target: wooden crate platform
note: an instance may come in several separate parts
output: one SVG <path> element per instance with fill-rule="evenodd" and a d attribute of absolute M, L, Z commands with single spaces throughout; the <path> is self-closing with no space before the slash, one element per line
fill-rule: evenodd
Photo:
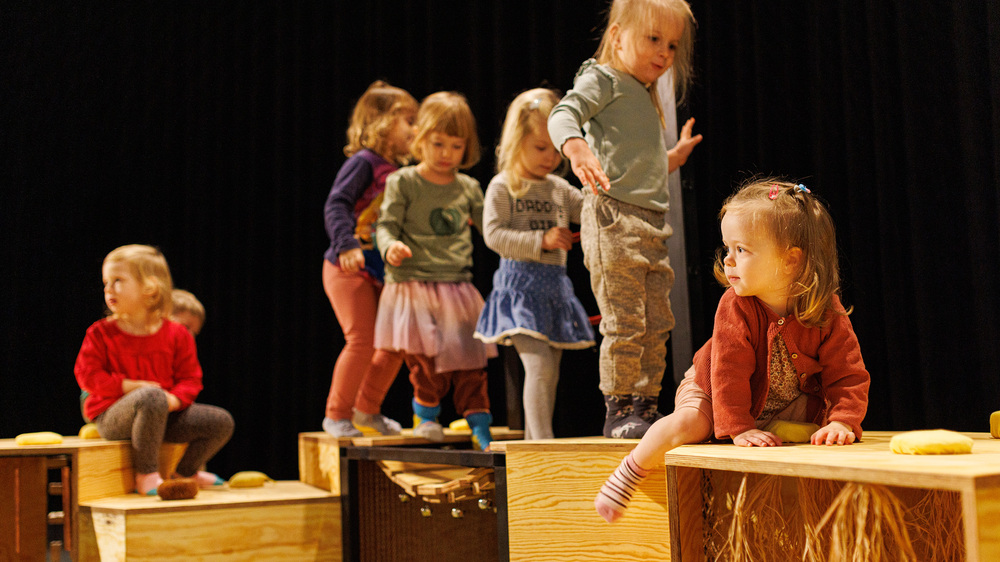
<path fill-rule="evenodd" d="M 342 490 L 340 480 L 341 470 L 340 449 L 349 446 L 405 446 L 434 445 L 435 443 L 425 439 L 413 436 L 412 429 L 404 429 L 400 436 L 367 436 L 356 438 L 336 438 L 322 431 L 300 433 L 298 450 L 299 458 L 299 480 L 328 491 L 335 495 L 340 495 Z M 506 441 L 523 439 L 523 430 L 515 430 L 502 426 L 491 427 L 491 433 L 494 440 L 495 447 Z M 445 428 L 444 444 L 457 444 L 471 442 L 471 431 L 456 431 Z"/>
<path fill-rule="evenodd" d="M 180 561 L 184 560 L 269 561 L 296 560 L 337 561 L 341 559 L 341 507 L 339 498 L 315 487 L 295 481 L 282 481 L 255 488 L 231 489 L 227 487 L 200 491 L 197 497 L 189 500 L 165 501 L 159 498 L 133 494 L 90 501 L 80 506 L 80 562 L 93 560 Z"/>
<path fill-rule="evenodd" d="M 652 471 L 636 493 L 626 514 L 613 525 L 607 524 L 596 512 L 593 502 L 600 487 L 621 461 L 637 444 L 638 440 L 616 440 L 596 437 L 505 442 L 509 555 L 511 561 L 546 561 L 663 560 L 670 557 L 668 513 L 665 472 L 662 468 Z"/>
<path fill-rule="evenodd" d="M 890 452 L 889 442 L 894 432 L 866 431 L 862 442 L 840 447 L 797 444 L 774 448 L 739 447 L 723 444 L 685 445 L 665 454 L 671 515 L 672 560 L 702 560 L 707 536 L 711 536 L 713 524 L 706 519 L 706 488 L 711 487 L 710 497 L 736 496 L 743 481 L 749 482 L 747 497 L 753 493 L 753 486 L 769 485 L 793 492 L 791 502 L 813 501 L 802 490 L 832 488 L 835 492 L 850 484 L 859 490 L 885 490 L 906 510 L 918 504 L 928 505 L 927 498 L 938 498 L 921 526 L 923 530 L 958 529 L 958 536 L 943 538 L 956 541 L 966 560 L 1000 560 L 1000 440 L 991 439 L 988 433 L 967 433 L 975 441 L 971 454 L 947 455 L 901 455 Z M 924 537 L 910 534 L 918 550 Z M 722 517 L 736 517 L 725 512 Z"/>

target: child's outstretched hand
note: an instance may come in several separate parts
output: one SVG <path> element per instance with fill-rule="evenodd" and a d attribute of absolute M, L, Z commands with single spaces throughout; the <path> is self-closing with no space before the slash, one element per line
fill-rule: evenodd
<path fill-rule="evenodd" d="M 544 232 L 542 243 L 542 250 L 562 249 L 567 251 L 571 250 L 573 238 L 572 233 L 568 228 L 562 227 L 553 227 Z"/>
<path fill-rule="evenodd" d="M 338 257 L 338 262 L 342 271 L 346 273 L 354 273 L 364 268 L 365 264 L 365 260 L 363 252 L 360 248 L 354 248 L 340 253 Z"/>
<path fill-rule="evenodd" d="M 733 441 L 735 445 L 749 447 L 756 446 L 760 447 L 779 446 L 783 445 L 781 439 L 774 434 L 766 431 L 755 428 L 742 433 L 734 437 Z"/>
<path fill-rule="evenodd" d="M 567 140 L 562 147 L 562 152 L 570 161 L 572 171 L 585 187 L 590 187 L 594 194 L 598 194 L 598 185 L 606 191 L 610 188 L 610 183 L 599 162 L 590 149 L 585 140 L 577 137 Z"/>
<path fill-rule="evenodd" d="M 695 120 L 693 117 L 688 119 L 681 130 L 678 142 L 672 149 L 668 150 L 668 172 L 672 172 L 685 164 L 694 147 L 703 140 L 703 136 L 700 134 L 692 136 Z"/>
<path fill-rule="evenodd" d="M 817 445 L 846 445 L 851 444 L 856 441 L 856 436 L 850 427 L 840 422 L 833 421 L 815 432 L 811 437 L 810 444 Z"/>
<path fill-rule="evenodd" d="M 408 246 L 404 243 L 399 241 L 394 241 L 385 252 L 385 262 L 391 265 L 398 267 L 402 262 L 406 258 L 412 257 L 412 252 Z"/>

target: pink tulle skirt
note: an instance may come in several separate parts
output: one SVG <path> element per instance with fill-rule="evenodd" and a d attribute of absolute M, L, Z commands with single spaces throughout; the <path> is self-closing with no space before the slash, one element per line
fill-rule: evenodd
<path fill-rule="evenodd" d="M 434 357 L 437 373 L 486 368 L 488 358 L 497 356 L 496 345 L 485 344 L 473 336 L 484 301 L 476 287 L 469 282 L 431 282 L 410 281 L 386 284 L 380 297 L 375 326 L 374 343 L 376 348 Z"/>

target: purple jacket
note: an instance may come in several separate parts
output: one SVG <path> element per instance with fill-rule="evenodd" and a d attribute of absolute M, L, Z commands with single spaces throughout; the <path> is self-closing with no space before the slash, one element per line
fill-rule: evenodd
<path fill-rule="evenodd" d="M 331 243 L 323 257 L 337 266 L 340 253 L 355 248 L 360 248 L 365 252 L 366 271 L 380 282 L 384 273 L 381 257 L 374 248 L 374 230 L 385 186 L 385 178 L 398 167 L 371 150 L 363 149 L 347 159 L 338 172 L 324 206 L 325 228 Z"/>

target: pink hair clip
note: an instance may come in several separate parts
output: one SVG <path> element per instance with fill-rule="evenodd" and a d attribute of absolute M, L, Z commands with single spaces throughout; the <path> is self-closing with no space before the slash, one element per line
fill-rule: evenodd
<path fill-rule="evenodd" d="M 772 184 L 768 196 L 770 200 L 775 200 L 778 196 L 780 192 L 780 188 L 779 188 L 778 184 Z"/>

